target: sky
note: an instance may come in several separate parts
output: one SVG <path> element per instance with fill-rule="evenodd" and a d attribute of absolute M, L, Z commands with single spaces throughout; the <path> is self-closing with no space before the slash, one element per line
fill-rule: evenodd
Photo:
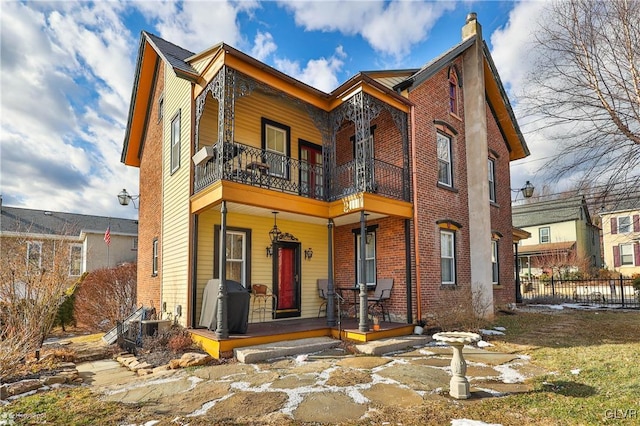
<path fill-rule="evenodd" d="M 130 194 L 138 195 L 138 170 L 120 162 L 141 31 L 147 31 L 196 53 L 222 41 L 316 88 L 330 92 L 359 71 L 386 69 L 418 68 L 461 41 L 461 29 L 469 12 L 476 12 L 497 69 L 519 120 L 532 155 L 512 164 L 512 188 L 521 188 L 527 179 L 533 181 L 549 153 L 549 148 L 537 134 L 526 134 L 526 120 L 520 120 L 517 99 L 532 59 L 526 56 L 530 33 L 545 3 L 541 1 L 301 1 L 93 1 L 42 1 L 20 2 L 2 0 L 0 4 L 0 191 L 3 205 L 47 210 L 130 218 L 138 217 L 135 207 L 118 205 L 117 194 L 125 187 Z"/>

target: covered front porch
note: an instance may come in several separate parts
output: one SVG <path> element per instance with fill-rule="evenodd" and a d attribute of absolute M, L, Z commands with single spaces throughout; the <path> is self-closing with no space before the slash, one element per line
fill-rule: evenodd
<path fill-rule="evenodd" d="M 330 337 L 344 341 L 365 342 L 394 337 L 410 335 L 413 331 L 414 325 L 391 322 L 380 322 L 380 330 L 363 332 L 358 330 L 358 320 L 353 318 L 343 318 L 334 326 L 328 326 L 326 318 L 308 318 L 304 319 L 294 319 L 257 323 L 250 323 L 246 334 L 231 334 L 225 338 L 217 338 L 215 332 L 204 328 L 190 329 L 193 340 L 201 345 L 204 350 L 216 359 L 233 357 L 233 349 L 276 342 L 316 337 Z"/>

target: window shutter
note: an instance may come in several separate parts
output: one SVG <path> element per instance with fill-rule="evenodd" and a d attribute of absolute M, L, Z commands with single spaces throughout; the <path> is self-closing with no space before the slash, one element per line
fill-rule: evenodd
<path fill-rule="evenodd" d="M 620 267 L 621 265 L 620 251 L 620 247 L 618 246 L 613 246 L 613 253 L 614 263 L 614 267 Z"/>
<path fill-rule="evenodd" d="M 635 266 L 640 266 L 640 243 L 636 242 L 634 245 L 634 252 L 635 262 Z"/>
<path fill-rule="evenodd" d="M 633 232 L 640 232 L 640 215 L 634 215 L 633 218 Z"/>
<path fill-rule="evenodd" d="M 611 234 L 617 234 L 617 219 L 618 218 L 614 217 L 610 219 L 611 227 Z"/>

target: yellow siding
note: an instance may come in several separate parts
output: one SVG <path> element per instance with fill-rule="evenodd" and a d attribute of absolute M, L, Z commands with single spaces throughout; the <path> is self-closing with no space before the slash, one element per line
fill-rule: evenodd
<path fill-rule="evenodd" d="M 289 155 L 294 158 L 298 158 L 298 138 L 311 142 L 322 146 L 321 134 L 315 126 L 304 108 L 276 97 L 267 96 L 256 90 L 250 95 L 238 99 L 235 106 L 234 137 L 237 142 L 261 148 L 261 117 L 266 118 L 291 127 L 291 151 Z"/>
<path fill-rule="evenodd" d="M 165 72 L 164 124 L 163 158 L 164 164 L 163 171 L 163 214 L 161 250 L 162 274 L 162 302 L 166 302 L 168 311 L 173 312 L 176 305 L 182 305 L 182 317 L 178 319 L 181 324 L 186 325 L 188 292 L 187 290 L 188 276 L 189 226 L 190 160 L 191 130 L 191 87 L 189 82 L 176 77 L 171 67 L 166 67 Z M 181 136 L 180 167 L 171 175 L 170 153 L 171 122 L 179 110 L 181 114 Z"/>
<path fill-rule="evenodd" d="M 200 148 L 204 146 L 210 146 L 216 144 L 218 140 L 218 101 L 208 94 L 205 106 L 199 125 L 199 141 L 198 145 Z"/>
<path fill-rule="evenodd" d="M 278 220 L 278 227 L 284 232 L 289 232 L 299 239 L 301 246 L 301 257 L 302 292 L 301 305 L 302 309 L 301 318 L 317 317 L 320 300 L 318 296 L 316 282 L 317 278 L 327 278 L 327 226 L 312 225 L 298 222 Z M 262 283 L 272 287 L 272 259 L 266 257 L 266 247 L 270 244 L 268 232 L 273 225 L 273 218 L 257 217 L 231 213 L 227 213 L 227 227 L 233 227 L 251 229 L 251 283 Z M 220 212 L 211 210 L 200 215 L 198 226 L 197 294 L 196 315 L 198 319 L 201 307 L 202 293 L 207 282 L 213 276 L 214 226 L 220 223 Z M 309 260 L 304 260 L 304 249 L 313 248 L 313 258 Z"/>

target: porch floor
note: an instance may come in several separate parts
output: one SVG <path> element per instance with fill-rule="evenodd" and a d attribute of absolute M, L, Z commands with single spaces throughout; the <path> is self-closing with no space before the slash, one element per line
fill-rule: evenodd
<path fill-rule="evenodd" d="M 358 320 L 351 318 L 343 318 L 340 324 L 333 327 L 328 327 L 326 318 L 309 318 L 255 323 L 249 323 L 246 334 L 230 334 L 227 339 L 220 339 L 216 337 L 215 332 L 204 328 L 190 329 L 193 340 L 201 344 L 204 350 L 216 359 L 233 357 L 233 349 L 238 348 L 282 341 L 328 336 L 337 339 L 359 342 L 365 342 L 388 338 L 408 335 L 412 334 L 414 326 L 410 324 L 387 322 L 380 322 L 380 330 L 376 331 L 371 330 L 367 332 L 358 331 Z"/>

